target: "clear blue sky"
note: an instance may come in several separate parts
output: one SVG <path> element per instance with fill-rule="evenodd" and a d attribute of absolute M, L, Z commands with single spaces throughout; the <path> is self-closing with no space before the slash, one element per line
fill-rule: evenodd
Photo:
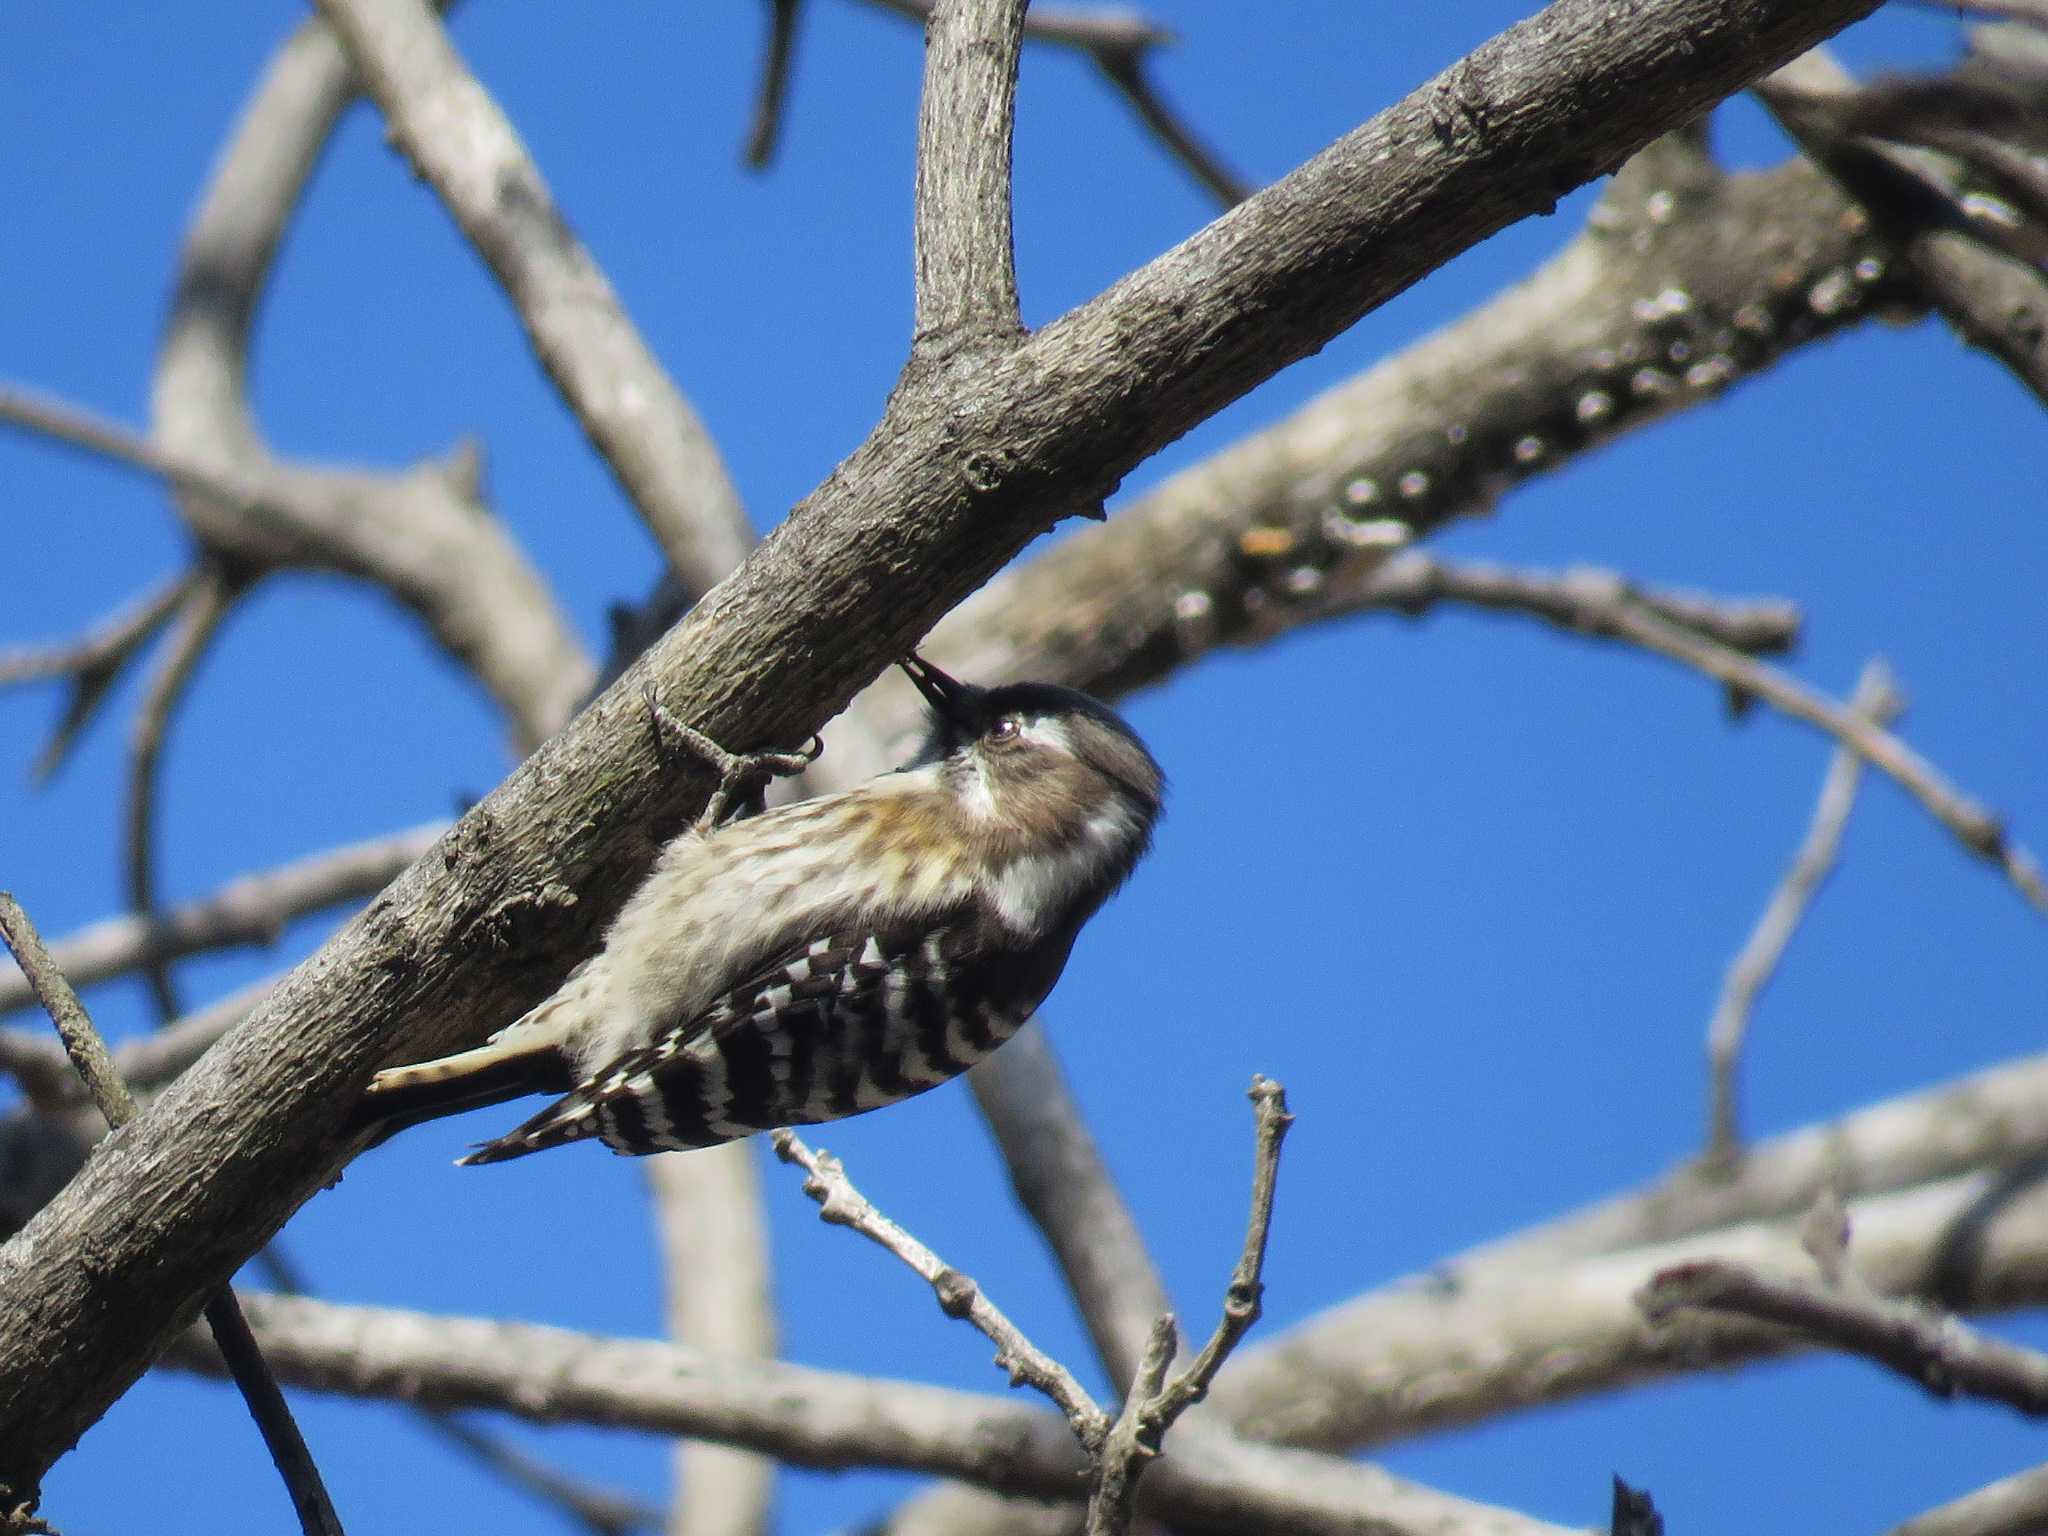
<path fill-rule="evenodd" d="M 1660 661 L 1505 619 L 1338 625 L 1261 653 L 1218 657 L 1129 705 L 1176 784 L 1156 857 L 1087 934 L 1049 1013 L 1062 1055 L 1187 1317 L 1211 1318 L 1241 1230 L 1252 1073 L 1284 1080 L 1301 1121 L 1287 1149 L 1263 1337 L 1367 1286 L 1670 1168 L 1700 1135 L 1700 1040 L 1722 973 L 1802 834 L 1827 751 L 1809 732 L 1765 714 L 1731 727 L 1711 686 Z M 1913 694 L 1906 734 L 2038 848 L 2048 845 L 2048 643 L 2038 407 L 1933 322 L 1859 331 L 1514 496 L 1440 549 L 1543 566 L 1598 562 L 1647 580 L 1798 599 L 1810 620 L 1799 674 L 1838 693 L 1881 651 Z M 737 169 L 764 8 L 740 3 L 539 8 L 473 0 L 456 21 L 458 43 L 520 127 L 566 211 L 715 433 L 761 526 L 819 481 L 874 420 L 907 339 L 910 157 L 920 50 L 912 27 L 839 0 L 809 6 L 781 163 L 765 177 Z M 496 503 L 596 648 L 607 603 L 645 590 L 654 553 L 535 368 L 514 322 L 439 208 L 357 112 L 318 177 L 263 316 L 253 375 L 258 415 L 280 453 L 396 465 L 478 435 Z M 177 240 L 223 133 L 296 8 L 210 0 L 176 7 L 2 7 L 0 373 L 138 423 Z M 164 885 L 189 898 L 239 873 L 447 813 L 509 767 L 495 716 L 379 599 L 333 580 L 278 580 L 234 618 L 179 721 L 165 771 Z M 1793 1364 L 1534 1414 L 1392 1450 L 1395 1470 L 1569 1523 L 1602 1519 L 1610 1472 L 1647 1486 L 1687 1536 L 1781 1528 L 1794 1508 L 1864 1532 L 2040 1459 L 2037 1436 L 1999 1408 L 1937 1405 L 1860 1362 Z M 2042 923 L 1889 784 L 1859 805 L 1843 865 L 1760 1012 L 1748 1088 L 1756 1128 L 1773 1132 L 2038 1048 L 2048 962 Z M 424 1129 L 360 1163 L 289 1226 L 287 1248 L 331 1297 L 642 1335 L 659 1331 L 657 1276 L 639 1170 L 592 1149 L 465 1171 L 449 1160 L 507 1114 Z M 1165 88 L 1249 175 L 1272 178 L 1516 17 L 1514 5 L 1182 4 L 1156 7 L 1184 39 L 1157 69 Z M 1051 318 L 1207 220 L 1211 210 L 1074 59 L 1029 55 L 1020 114 L 1018 244 L 1027 318 Z M 169 1376 L 142 1383 L 50 1478 L 45 1512 L 64 1532 L 275 1533 L 291 1516 L 238 1402 L 217 1386 Z M 961 1087 L 819 1135 L 884 1207 L 985 1284 L 1043 1343 L 1079 1364 L 1087 1349 Z M 66 636 L 178 567 L 185 546 L 159 492 L 122 473 L 0 433 L 9 570 L 0 645 Z M 818 1222 L 785 1169 L 767 1175 L 789 1359 L 1000 1391 L 986 1348 L 877 1251 Z M 55 935 L 119 906 L 118 781 L 132 682 L 55 785 L 24 787 L 55 702 L 41 690 L 0 695 L 0 876 Z M 436 1448 L 396 1410 L 299 1396 L 304 1424 L 352 1531 L 553 1529 L 557 1522 Z M 1133 492 L 1496 292 L 1572 234 L 1585 194 L 1460 260 L 1137 473 Z M 512 1429 L 558 1463 L 659 1497 L 668 1448 L 647 1436 Z M 783 1529 L 831 1529 L 886 1509 L 906 1479 L 795 1474 L 784 1481 Z M 1842 40 L 1857 66 L 1951 55 L 1954 23 L 1906 12 Z M 201 1000 L 311 949 L 326 925 L 304 924 L 271 954 L 196 960 L 182 974 Z M 1731 155 L 1753 164 L 1783 153 L 1752 107 L 1722 115 Z M 110 1033 L 145 1027 L 141 989 L 117 983 L 90 997 Z"/>

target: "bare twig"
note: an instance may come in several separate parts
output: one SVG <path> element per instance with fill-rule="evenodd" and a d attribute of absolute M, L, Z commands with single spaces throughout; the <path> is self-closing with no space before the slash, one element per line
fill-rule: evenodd
<path fill-rule="evenodd" d="M 343 1529 L 305 1442 L 251 1331 L 233 1291 L 224 1289 L 206 1304 L 205 1317 L 216 1344 L 263 1437 L 291 1497 L 305 1536 L 342 1536 Z"/>
<path fill-rule="evenodd" d="M 124 796 L 124 865 L 128 901 L 136 919 L 147 926 L 158 918 L 155 827 L 158 802 L 157 772 L 173 712 L 181 701 L 211 641 L 243 589 L 242 581 L 214 562 L 204 562 L 195 588 L 185 603 L 137 714 L 132 731 Z M 168 1024 L 180 1011 L 168 956 L 146 961 L 142 968 L 162 1024 Z"/>
<path fill-rule="evenodd" d="M 1087 54 L 1104 77 L 1120 92 L 1175 159 L 1226 207 L 1241 201 L 1251 191 L 1166 103 L 1145 73 L 1148 54 L 1175 41 L 1170 30 L 1138 13 L 1120 9 L 1083 10 L 1053 6 L 1034 6 L 1025 18 L 1025 41 L 1067 47 Z M 929 17 L 932 0 L 869 0 L 880 8 L 918 20 Z"/>
<path fill-rule="evenodd" d="M 794 55 L 795 41 L 802 0 L 768 0 L 769 30 L 754 111 L 743 154 L 744 163 L 755 170 L 765 168 L 773 158 L 779 140 Z"/>
<path fill-rule="evenodd" d="M 434 1432 L 518 1488 L 557 1508 L 596 1536 L 621 1536 L 636 1530 L 651 1531 L 662 1525 L 661 1511 L 637 1498 L 570 1477 L 500 1437 L 488 1434 L 453 1412 L 423 1407 L 419 1418 Z"/>
<path fill-rule="evenodd" d="M 1177 1342 L 1173 1317 L 1163 1314 L 1154 1325 L 1150 1344 L 1123 1405 L 1100 1450 L 1098 1471 L 1087 1514 L 1087 1536 L 1117 1536 L 1129 1527 L 1140 1477 L 1148 1463 L 1159 1455 L 1166 1431 L 1188 1409 L 1205 1396 L 1220 1367 L 1261 1314 L 1262 1276 L 1282 1141 L 1292 1122 L 1281 1085 L 1255 1076 L 1250 1092 L 1256 1115 L 1256 1140 L 1252 1197 L 1245 1242 L 1227 1291 L 1222 1317 L 1204 1348 L 1183 1372 L 1169 1382 L 1165 1377 Z"/>
<path fill-rule="evenodd" d="M 57 1031 L 72 1062 L 110 1128 L 117 1128 L 135 1116 L 136 1105 L 77 995 L 53 960 L 30 919 L 10 892 L 0 891 L 0 934 Z"/>
<path fill-rule="evenodd" d="M 63 678 L 70 684 L 62 715 L 31 771 L 39 783 L 54 773 L 117 679 L 190 596 L 200 577 L 196 568 L 175 577 L 144 598 L 116 614 L 75 641 L 55 646 L 23 647 L 0 653 L 0 688 L 45 679 Z"/>
<path fill-rule="evenodd" d="M 1998 1481 L 1910 1519 L 1890 1531 L 1886 1536 L 2035 1536 L 2048 1527 L 2048 1466 L 2042 1466 Z"/>
<path fill-rule="evenodd" d="M 1804 686 L 1781 671 L 1662 618 L 1638 604 L 1622 604 L 1614 613 L 1620 631 L 1649 649 L 1692 666 L 1741 693 L 1756 695 L 1783 713 L 1827 733 L 1899 783 L 1969 850 L 2001 868 L 2028 903 L 2048 915 L 2048 887 L 2032 854 L 2009 839 L 2000 819 L 1947 781 L 1939 771 L 1884 728 Z"/>
<path fill-rule="evenodd" d="M 241 876 L 201 899 L 163 911 L 148 919 L 129 915 L 103 920 L 55 941 L 51 950 L 75 985 L 87 986 L 138 967 L 181 956 L 238 946 L 273 944 L 289 923 L 326 908 L 375 895 L 447 831 L 446 823 L 435 823 L 329 850 L 272 869 Z M 32 1000 L 24 978 L 0 968 L 0 1013 Z"/>
<path fill-rule="evenodd" d="M 1002 1153 L 1020 1203 L 1046 1236 L 1112 1384 L 1127 1390 L 1138 1369 L 1156 1319 L 1174 1309 L 1129 1208 L 1115 1184 L 1061 1072 L 1047 1036 L 1042 1014 L 967 1075 L 970 1086 Z"/>
<path fill-rule="evenodd" d="M 0 385 L 0 421 L 28 430 L 91 455 L 133 468 L 187 490 L 199 491 L 252 513 L 260 510 L 260 500 L 252 487 L 229 475 L 196 464 L 158 448 L 125 427 L 73 405 L 12 385 Z"/>
<path fill-rule="evenodd" d="M 1833 1286 L 1732 1262 L 1706 1259 L 1661 1270 L 1638 1293 L 1637 1302 L 1652 1321 L 1662 1321 L 1683 1308 L 1738 1316 L 1788 1328 L 1819 1344 L 1862 1355 L 1915 1382 L 1938 1398 L 1964 1394 L 2003 1402 L 2031 1416 L 2048 1415 L 2048 1356 L 1986 1335 L 1923 1304 L 1885 1299 L 1852 1286 Z"/>
<path fill-rule="evenodd" d="M 317 1469 L 273 1376 L 266 1366 L 231 1291 L 223 1290 L 206 1304 L 205 1314 L 216 1342 L 286 1484 L 306 1536 L 341 1536 L 342 1528 Z M 0 933 L 43 1004 L 110 1129 L 117 1129 L 133 1118 L 138 1108 L 77 995 L 50 956 L 30 919 L 10 892 L 0 891 Z"/>
<path fill-rule="evenodd" d="M 1214 149 L 1202 141 L 1188 124 L 1166 101 L 1150 78 L 1143 53 L 1133 48 L 1113 51 L 1102 49 L 1090 49 L 1099 68 L 1137 113 L 1142 123 L 1156 136 L 1171 155 L 1224 207 L 1233 206 L 1250 196 L 1255 187 L 1231 169 Z"/>
<path fill-rule="evenodd" d="M 1833 868 L 1860 780 L 1863 759 L 1850 748 L 1840 747 L 1832 759 L 1806 835 L 1789 870 L 1730 968 L 1708 1029 L 1707 1048 L 1710 1081 L 1709 1128 L 1705 1157 L 1708 1168 L 1725 1174 L 1739 1156 L 1741 1139 L 1737 1103 L 1737 1069 L 1750 1018 L 1759 995 L 1772 977 L 1803 916 Z M 1848 706 L 1851 713 L 1881 728 L 1892 724 L 1905 704 L 1885 663 L 1875 660 L 1867 664 Z"/>
<path fill-rule="evenodd" d="M 354 71 L 326 24 L 312 17 L 274 52 L 219 153 L 183 240 L 170 310 L 152 378 L 150 436 L 163 452 L 262 488 L 269 515 L 260 519 L 200 488 L 179 486 L 178 513 L 202 547 L 254 569 L 310 568 L 370 582 L 410 612 L 445 653 L 477 678 L 507 719 L 517 748 L 527 750 L 561 725 L 587 686 L 592 671 L 573 626 L 502 520 L 487 514 L 480 453 L 472 443 L 393 472 L 279 459 L 264 444 L 247 397 L 251 337 L 277 253 L 330 137 L 359 93 Z"/>
<path fill-rule="evenodd" d="M 653 533 L 676 573 L 693 591 L 704 592 L 741 561 L 752 541 L 740 501 L 711 437 L 632 324 L 610 283 L 574 234 L 509 120 L 460 57 L 426 0 L 320 0 L 320 11 L 343 41 L 409 163 L 430 183 L 512 300 L 543 367 Z"/>
<path fill-rule="evenodd" d="M 931 1284 L 946 1314 L 969 1321 L 997 1346 L 997 1360 L 1014 1384 L 1029 1383 L 1059 1405 L 1093 1466 L 1086 1519 L 1089 1536 L 1115 1536 L 1129 1528 L 1142 1472 L 1159 1454 L 1168 1428 L 1207 1393 L 1218 1369 L 1259 1315 L 1263 1268 L 1281 1143 L 1291 1122 L 1280 1085 L 1255 1076 L 1251 1091 L 1257 1126 L 1253 1190 L 1245 1243 L 1228 1289 L 1221 1321 L 1197 1358 L 1170 1382 L 1167 1375 L 1178 1341 L 1172 1314 L 1157 1317 L 1121 1410 L 1112 1421 L 1063 1366 L 1043 1353 L 965 1277 L 880 1213 L 853 1187 L 836 1157 L 812 1151 L 788 1129 L 772 1133 L 777 1155 L 806 1169 L 805 1192 L 817 1201 L 825 1221 L 851 1227 L 887 1249 Z"/>
<path fill-rule="evenodd" d="M 1011 223 L 1011 161 L 1017 70 L 1027 0 L 937 0 L 927 27 L 926 60 L 919 115 L 914 222 L 915 310 L 911 363 L 942 361 L 957 351 L 1009 344 L 1021 335 Z"/>
<path fill-rule="evenodd" d="M 886 1249 L 931 1285 L 941 1309 L 948 1316 L 968 1322 L 997 1346 L 996 1361 L 1013 1385 L 1028 1384 L 1049 1398 L 1064 1413 L 1074 1434 L 1092 1458 L 1099 1450 L 1111 1422 L 1067 1368 L 1040 1350 L 983 1292 L 973 1279 L 950 1267 L 925 1245 L 877 1210 L 850 1182 L 839 1159 L 827 1152 L 814 1152 L 792 1130 L 780 1129 L 770 1135 L 777 1156 L 805 1170 L 804 1192 L 819 1204 L 821 1220 L 850 1228 Z"/>
<path fill-rule="evenodd" d="M 1617 573 L 1593 567 L 1577 567 L 1558 573 L 1522 569 L 1486 562 L 1452 562 L 1407 549 L 1362 574 L 1356 582 L 1332 589 L 1324 600 L 1329 612 L 1391 610 L 1418 617 L 1444 602 L 1535 617 L 1579 635 L 1609 639 L 1629 638 L 1615 616 L 1617 603 L 1636 602 L 1669 622 L 1749 654 L 1776 654 L 1790 649 L 1797 640 L 1801 621 L 1797 606 L 1784 599 L 1730 600 L 1692 592 L 1643 588 Z"/>

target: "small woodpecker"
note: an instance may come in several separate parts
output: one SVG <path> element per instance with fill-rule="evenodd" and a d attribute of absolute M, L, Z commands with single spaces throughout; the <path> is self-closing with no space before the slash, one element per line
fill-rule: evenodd
<path fill-rule="evenodd" d="M 378 1073 L 360 1111 L 383 1135 L 428 1118 L 537 1092 L 561 1095 L 550 1107 L 459 1161 L 489 1164 L 592 1136 L 625 1155 L 710 1146 L 778 1126 L 833 1120 L 892 1104 L 958 1076 L 1012 1036 L 1056 983 L 1080 928 L 1123 882 L 1146 850 L 1162 806 L 1163 773 L 1120 716 L 1090 696 L 1051 684 L 968 685 L 913 655 L 899 663 L 929 704 L 928 738 L 909 765 L 849 790 L 730 821 L 721 818 L 743 784 L 801 768 L 807 755 L 731 756 L 688 727 L 665 721 L 725 776 L 703 819 L 669 843 L 609 929 L 603 947 L 545 1000 L 477 1049 Z"/>

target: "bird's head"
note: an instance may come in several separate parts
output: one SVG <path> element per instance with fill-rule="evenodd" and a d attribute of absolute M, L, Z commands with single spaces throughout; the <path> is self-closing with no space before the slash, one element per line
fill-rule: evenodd
<path fill-rule="evenodd" d="M 914 654 L 899 663 L 929 705 L 930 731 L 913 766 L 933 765 L 970 819 L 1013 828 L 1027 837 L 1051 837 L 1081 828 L 1108 842 L 1128 845 L 1132 857 L 1144 847 L 1163 803 L 1164 775 L 1143 742 L 1112 709 L 1086 694 L 1052 684 L 1024 682 L 984 688 L 955 679 Z"/>

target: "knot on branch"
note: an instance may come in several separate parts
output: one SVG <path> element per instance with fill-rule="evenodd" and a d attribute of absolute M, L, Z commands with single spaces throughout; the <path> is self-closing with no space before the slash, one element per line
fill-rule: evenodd
<path fill-rule="evenodd" d="M 948 1317 L 958 1320 L 968 1319 L 979 1295 L 977 1283 L 969 1276 L 947 1265 L 933 1277 L 931 1283 L 940 1308 Z M 1016 1371 L 1012 1366 L 1013 1385 L 1019 1378 Z"/>

